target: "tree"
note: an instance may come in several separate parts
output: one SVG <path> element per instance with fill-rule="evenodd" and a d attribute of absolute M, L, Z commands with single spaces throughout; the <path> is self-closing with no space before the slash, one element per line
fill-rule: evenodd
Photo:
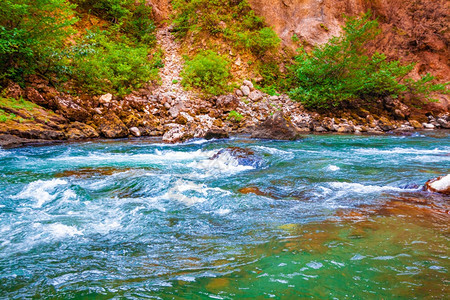
<path fill-rule="evenodd" d="M 37 72 L 38 74 L 45 75 L 54 68 L 58 61 L 57 55 L 64 47 L 67 37 L 72 34 L 71 26 L 77 21 L 74 15 L 74 5 L 64 0 L 2 0 L 0 3 L 0 83 L 6 79 L 10 79 L 21 82 L 25 76 Z"/>
<path fill-rule="evenodd" d="M 374 40 L 380 32 L 377 20 L 371 20 L 370 12 L 359 17 L 348 18 L 346 24 L 342 28 L 343 32 L 341 36 L 331 38 L 326 44 L 317 46 L 309 54 L 304 48 L 299 49 L 299 54 L 293 67 L 293 80 L 295 87 L 289 92 L 292 98 L 302 102 L 307 108 L 327 108 L 340 105 L 344 102 L 359 101 L 367 102 L 377 98 L 389 96 L 396 98 L 408 91 L 428 99 L 431 91 L 445 91 L 445 85 L 434 85 L 430 83 L 436 78 L 428 74 L 417 81 L 407 78 L 408 73 L 413 69 L 413 64 L 403 65 L 397 60 L 389 61 L 385 55 L 377 52 L 369 56 L 366 46 L 368 42 Z"/>

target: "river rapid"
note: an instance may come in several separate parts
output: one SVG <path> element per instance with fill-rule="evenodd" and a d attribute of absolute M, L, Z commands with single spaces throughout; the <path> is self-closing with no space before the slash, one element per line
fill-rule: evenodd
<path fill-rule="evenodd" d="M 422 191 L 423 184 L 429 179 L 448 174 L 450 169 L 450 136 L 448 132 L 419 132 L 411 136 L 310 135 L 296 142 L 265 141 L 242 138 L 212 141 L 199 140 L 179 145 L 165 145 L 152 140 L 102 141 L 0 150 L 0 298 L 17 299 L 32 298 L 85 299 L 135 298 L 168 299 L 202 299 L 269 298 L 282 299 L 313 298 L 328 299 L 431 298 L 442 299 L 449 296 L 449 197 Z M 241 147 L 238 157 L 224 148 Z"/>

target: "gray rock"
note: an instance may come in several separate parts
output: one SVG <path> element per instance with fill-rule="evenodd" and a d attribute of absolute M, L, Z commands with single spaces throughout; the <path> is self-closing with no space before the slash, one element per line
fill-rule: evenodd
<path fill-rule="evenodd" d="M 273 115 L 269 117 L 263 122 L 258 124 L 252 134 L 252 138 L 272 139 L 279 140 L 294 140 L 300 138 L 300 133 L 295 126 L 291 121 L 286 119 L 282 113 L 278 111 Z"/>
<path fill-rule="evenodd" d="M 254 88 L 254 86 L 252 82 L 248 80 L 244 80 L 243 83 L 243 85 L 249 87 L 250 90 L 253 90 Z"/>
<path fill-rule="evenodd" d="M 262 92 L 258 91 L 259 90 L 254 90 L 254 91 L 250 93 L 248 97 L 250 100 L 255 102 L 260 100 L 264 97 L 263 96 Z"/>
<path fill-rule="evenodd" d="M 250 89 L 249 87 L 244 85 L 245 86 L 241 86 L 241 88 L 240 88 L 244 96 L 248 96 L 250 93 Z"/>

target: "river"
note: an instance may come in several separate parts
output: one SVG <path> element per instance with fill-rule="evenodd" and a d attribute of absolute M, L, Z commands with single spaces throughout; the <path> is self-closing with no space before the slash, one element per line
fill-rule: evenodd
<path fill-rule="evenodd" d="M 450 136 L 448 132 L 417 132 L 411 136 L 310 135 L 296 142 L 265 141 L 239 138 L 214 141 L 199 140 L 179 145 L 165 145 L 153 140 L 100 141 L 0 150 L 0 298 L 107 299 L 111 298 L 196 299 L 274 298 L 279 299 L 314 298 L 326 299 L 433 298 L 441 299 L 449 296 L 449 197 L 421 191 L 426 180 L 450 173 Z M 230 148 L 238 151 L 238 157 L 231 155 Z"/>

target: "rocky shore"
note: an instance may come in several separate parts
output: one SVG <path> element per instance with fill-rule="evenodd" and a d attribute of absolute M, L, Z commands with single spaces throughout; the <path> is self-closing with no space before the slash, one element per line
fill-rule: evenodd
<path fill-rule="evenodd" d="M 0 109 L 15 116 L 19 116 L 21 120 L 10 120 L 0 123 L 0 138 L 3 144 L 20 145 L 27 142 L 77 140 L 97 138 L 119 138 L 149 136 L 157 136 L 167 143 L 181 142 L 194 138 L 225 138 L 233 134 L 248 134 L 255 138 L 280 139 L 292 140 L 298 138 L 301 134 L 316 133 L 370 134 L 401 133 L 424 129 L 450 129 L 450 117 L 447 107 L 432 104 L 420 109 L 409 107 L 394 98 L 379 99 L 370 112 L 362 107 L 351 107 L 338 112 L 312 112 L 305 109 L 300 103 L 292 101 L 287 95 L 270 96 L 256 89 L 251 81 L 245 80 L 240 87 L 231 94 L 206 98 L 191 91 L 185 91 L 180 84 L 181 79 L 180 74 L 183 63 L 177 44 L 167 27 L 159 29 L 157 36 L 159 45 L 165 54 L 164 66 L 160 73 L 161 78 L 160 82 L 151 84 L 122 98 L 109 94 L 98 96 L 74 96 L 57 91 L 50 83 L 39 78 L 31 78 L 29 85 L 25 90 L 13 83 L 8 86 L 4 96 L 13 99 L 25 99 L 34 103 L 36 107 L 31 112 L 18 106 L 7 106 L 0 104 Z"/>

